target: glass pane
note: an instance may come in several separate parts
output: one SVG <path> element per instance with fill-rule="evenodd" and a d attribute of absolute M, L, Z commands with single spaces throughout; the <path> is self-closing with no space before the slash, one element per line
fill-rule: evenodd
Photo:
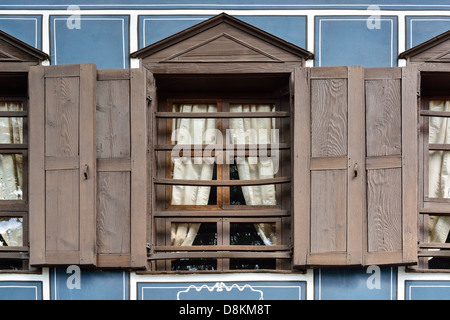
<path fill-rule="evenodd" d="M 23 154 L 0 154 L 0 199 L 5 200 L 21 200 L 23 196 Z"/>
<path fill-rule="evenodd" d="M 12 101 L 0 101 L 0 111 L 23 111 L 23 102 L 17 101 L 16 102 Z"/>
<path fill-rule="evenodd" d="M 217 245 L 217 223 L 171 223 L 171 246 L 184 246 L 207 245 Z"/>
<path fill-rule="evenodd" d="M 252 245 L 256 246 L 261 245 L 276 245 L 276 223 L 230 223 L 230 245 Z"/>
<path fill-rule="evenodd" d="M 23 144 L 23 118 L 19 117 L 0 117 L 0 144 Z"/>
<path fill-rule="evenodd" d="M 428 177 L 429 183 L 428 196 L 431 198 L 450 198 L 450 151 L 437 151 L 429 151 L 429 159 Z"/>
<path fill-rule="evenodd" d="M 217 260 L 213 259 L 177 259 L 179 260 L 172 261 L 171 264 L 171 270 L 174 271 L 193 271 L 202 270 L 200 271 L 209 270 L 217 270 Z"/>
<path fill-rule="evenodd" d="M 245 269 L 247 270 L 270 269 L 276 269 L 276 260 L 274 259 L 230 259 L 230 270 L 241 270 Z"/>
<path fill-rule="evenodd" d="M 230 205 L 276 205 L 276 184 L 271 184 L 269 185 L 247 186 L 230 186 Z M 241 158 L 244 162 L 243 164 L 238 162 L 240 158 L 237 158 L 235 164 L 230 164 L 230 180 L 242 180 L 259 179 L 274 178 L 273 174 L 264 175 L 264 168 L 258 160 L 254 165 L 250 164 L 248 160 Z"/>
<path fill-rule="evenodd" d="M 0 217 L 0 246 L 7 246 L 11 247 L 16 246 L 23 246 L 23 218 L 17 217 Z"/>
<path fill-rule="evenodd" d="M 217 180 L 217 166 L 214 158 L 193 158 L 181 157 L 177 159 L 173 159 L 173 179 L 200 180 Z M 172 186 L 172 192 L 171 205 L 213 205 L 217 204 L 217 187 L 201 186 Z"/>

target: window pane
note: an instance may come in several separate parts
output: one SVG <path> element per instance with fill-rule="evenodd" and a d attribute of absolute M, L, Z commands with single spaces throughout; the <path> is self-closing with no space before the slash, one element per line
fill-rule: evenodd
<path fill-rule="evenodd" d="M 21 200 L 23 195 L 22 193 L 23 187 L 23 154 L 0 154 L 0 199 L 5 200 Z"/>
<path fill-rule="evenodd" d="M 171 223 L 171 246 L 184 246 L 207 245 L 217 245 L 217 223 Z"/>
<path fill-rule="evenodd" d="M 0 117 L 0 144 L 23 144 L 23 118 L 19 117 Z"/>
<path fill-rule="evenodd" d="M 17 101 L 18 102 L 10 101 L 0 101 L 0 111 L 23 111 L 23 102 Z"/>
<path fill-rule="evenodd" d="M 11 247 L 16 246 L 23 246 L 23 218 L 13 217 L 0 217 L 0 246 L 7 246 Z"/>
<path fill-rule="evenodd" d="M 256 245 L 254 246 L 263 245 L 276 245 L 276 223 L 230 223 L 230 244 L 233 245 Z"/>
<path fill-rule="evenodd" d="M 431 198 L 450 198 L 450 181 L 449 177 L 450 173 L 450 151 L 437 151 L 429 151 L 429 169 L 428 173 L 429 181 L 429 185 L 428 196 Z"/>
<path fill-rule="evenodd" d="M 202 270 L 200 271 L 209 270 L 217 270 L 217 260 L 213 259 L 177 259 L 179 260 L 172 261 L 171 264 L 171 270 L 174 271 L 193 271 Z"/>
<path fill-rule="evenodd" d="M 276 269 L 276 260 L 274 259 L 230 259 L 230 270 L 248 270 L 269 269 Z"/>
<path fill-rule="evenodd" d="M 217 180 L 217 166 L 214 158 L 210 157 L 206 158 L 199 158 L 182 157 L 173 159 L 173 179 L 198 180 Z M 217 187 L 201 186 L 172 186 L 172 194 L 171 205 L 213 205 L 217 204 Z"/>

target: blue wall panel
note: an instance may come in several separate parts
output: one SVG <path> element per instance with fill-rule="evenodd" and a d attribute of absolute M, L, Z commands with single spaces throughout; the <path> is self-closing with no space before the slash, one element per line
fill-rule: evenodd
<path fill-rule="evenodd" d="M 91 62 L 96 64 L 98 69 L 102 69 L 129 68 L 129 16 L 50 16 L 51 63 L 55 65 L 83 63 Z"/>
<path fill-rule="evenodd" d="M 77 5 L 84 9 L 111 8 L 152 8 L 150 9 L 169 8 L 173 9 L 180 8 L 190 9 L 199 8 L 206 8 L 249 9 L 258 8 L 271 9 L 275 8 L 292 9 L 326 8 L 353 9 L 363 9 L 370 5 L 377 5 L 384 9 L 401 9 L 418 10 L 429 9 L 450 10 L 450 5 L 447 0 L 434 0 L 430 3 L 420 0 L 404 0 L 400 1 L 384 0 L 321 0 L 281 0 L 277 1 L 271 0 L 198 0 L 194 1 L 178 0 L 165 1 L 159 0 L 96 0 L 47 0 L 43 3 L 35 0 L 1 0 L 0 8 L 59 8 L 71 5 Z"/>
<path fill-rule="evenodd" d="M 42 300 L 42 282 L 26 281 L 2 281 L 0 284 L 0 300 Z"/>
<path fill-rule="evenodd" d="M 406 281 L 405 288 L 406 292 L 405 297 L 408 300 L 450 300 L 450 281 Z"/>
<path fill-rule="evenodd" d="M 397 281 L 396 268 L 379 268 L 375 266 L 363 269 L 323 269 L 315 271 L 315 300 L 395 300 L 397 290 L 396 285 Z"/>
<path fill-rule="evenodd" d="M 139 16 L 139 22 L 140 26 L 139 47 L 142 48 L 163 39 L 176 33 L 210 18 L 212 16 Z M 235 16 L 239 19 L 285 40 L 304 48 L 306 47 L 306 16 Z"/>
<path fill-rule="evenodd" d="M 221 282 L 197 283 L 138 283 L 137 288 L 138 292 L 137 296 L 138 300 L 304 300 L 306 295 L 306 283 L 299 281 L 297 282 L 229 282 L 225 283 Z"/>
<path fill-rule="evenodd" d="M 118 271 L 117 272 L 109 271 L 87 271 L 81 270 L 78 272 L 65 268 L 52 268 L 50 271 L 50 287 L 52 300 L 125 300 L 129 299 L 129 273 Z"/>
<path fill-rule="evenodd" d="M 406 29 L 407 37 L 406 35 L 407 49 L 411 48 L 436 36 L 446 31 L 450 30 L 450 17 L 406 17 Z"/>
<path fill-rule="evenodd" d="M 315 66 L 336 66 L 359 65 L 366 67 L 392 67 L 397 65 L 397 18 L 384 16 L 382 17 L 371 16 L 363 17 L 329 17 L 316 17 L 315 58 Z"/>
<path fill-rule="evenodd" d="M 31 16 L 27 15 L 0 15 L 0 30 L 1 30 L 36 48 L 41 50 L 42 42 L 42 29 L 41 31 L 42 17 L 39 15 L 35 15 Z"/>

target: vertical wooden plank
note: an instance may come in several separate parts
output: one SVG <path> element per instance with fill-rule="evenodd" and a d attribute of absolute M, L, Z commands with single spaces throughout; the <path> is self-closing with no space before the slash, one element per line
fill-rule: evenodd
<path fill-rule="evenodd" d="M 364 71 L 362 67 L 356 66 L 352 66 L 348 68 L 348 160 L 348 189 L 347 198 L 348 204 L 347 229 L 347 263 L 351 265 L 362 264 L 363 222 L 363 217 L 366 211 L 365 180 L 365 114 L 364 91 Z"/>
<path fill-rule="evenodd" d="M 45 165 L 45 151 L 44 147 L 45 137 L 44 125 L 45 121 L 45 100 L 44 93 L 45 89 L 44 74 L 44 67 L 40 66 L 30 67 L 29 78 L 29 140 L 29 166 L 30 170 L 29 179 L 30 186 L 29 195 L 29 206 L 30 260 L 30 265 L 41 265 L 45 263 L 45 173 L 44 169 Z"/>
<path fill-rule="evenodd" d="M 346 252 L 348 246 L 347 241 L 347 179 L 346 170 L 323 170 L 321 171 L 315 171 L 311 172 L 311 248 L 311 254 L 333 252 Z"/>
<path fill-rule="evenodd" d="M 131 130 L 131 236 L 131 267 L 145 267 L 147 257 L 146 250 L 147 211 L 147 173 L 148 168 L 147 161 L 148 154 L 147 137 L 148 132 L 147 125 L 146 79 L 144 69 L 131 69 L 130 85 L 131 113 L 130 117 L 132 125 Z"/>
<path fill-rule="evenodd" d="M 408 66 L 402 69 L 402 144 L 403 148 L 402 153 L 403 162 L 402 179 L 403 186 L 402 190 L 403 200 L 403 263 L 417 262 L 417 221 L 418 209 L 417 186 L 418 182 L 417 178 L 418 172 L 418 148 L 417 144 L 418 138 L 418 109 L 417 105 L 418 77 L 418 72 L 416 66 Z"/>
<path fill-rule="evenodd" d="M 96 88 L 97 71 L 94 64 L 80 64 L 80 125 L 79 129 L 80 149 L 80 170 L 79 174 L 80 178 L 80 225 L 83 228 L 80 234 L 80 264 L 96 264 L 96 172 L 96 143 L 95 134 Z"/>
<path fill-rule="evenodd" d="M 291 139 L 292 143 L 291 162 L 291 173 L 292 177 L 291 196 L 293 200 L 291 202 L 291 214 L 293 218 L 292 233 L 293 231 L 293 266 L 305 266 L 307 263 L 307 257 L 310 239 L 310 203 L 311 199 L 310 180 L 310 153 L 311 147 L 310 143 L 311 137 L 310 128 L 311 124 L 310 117 L 311 112 L 310 105 L 310 99 L 309 70 L 306 68 L 296 68 L 291 75 L 291 95 L 293 100 L 291 102 Z"/>

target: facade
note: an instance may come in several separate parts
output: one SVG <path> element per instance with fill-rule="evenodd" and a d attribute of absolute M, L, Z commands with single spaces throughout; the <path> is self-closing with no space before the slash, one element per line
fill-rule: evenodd
<path fill-rule="evenodd" d="M 324 300 L 331 299 L 406 300 L 450 299 L 449 212 L 447 120 L 450 106 L 450 5 L 441 0 L 425 4 L 412 0 L 393 3 L 386 1 L 363 3 L 330 1 L 209 1 L 165 3 L 149 0 L 78 3 L 51 0 L 39 5 L 23 0 L 0 3 L 0 147 L 1 153 L 0 248 L 0 299 L 59 300 L 71 299 L 162 300 Z"/>

